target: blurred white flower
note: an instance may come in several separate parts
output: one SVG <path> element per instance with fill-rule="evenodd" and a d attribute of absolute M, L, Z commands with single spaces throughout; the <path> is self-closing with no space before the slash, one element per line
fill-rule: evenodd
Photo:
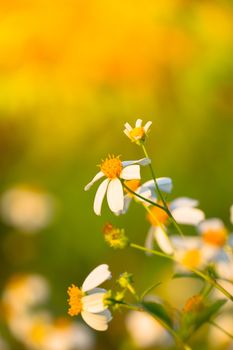
<path fill-rule="evenodd" d="M 154 239 L 156 240 L 159 247 L 163 251 L 167 254 L 171 254 L 174 253 L 174 248 L 171 241 L 166 234 L 166 227 L 169 223 L 169 216 L 164 210 L 159 208 L 155 206 L 150 206 L 150 211 L 147 216 L 148 221 L 150 222 L 151 226 L 148 232 L 145 244 L 147 248 L 152 249 Z M 197 208 L 198 202 L 197 200 L 185 197 L 181 197 L 172 201 L 168 205 L 171 213 L 174 218 L 178 224 L 192 225 L 195 226 L 199 224 L 203 220 L 205 216 L 203 211 Z M 153 193 L 152 199 L 157 199 Z M 160 201 L 159 204 L 163 204 Z"/>
<path fill-rule="evenodd" d="M 223 247 L 226 243 L 228 239 L 228 231 L 225 226 L 222 220 L 221 220 L 217 218 L 212 218 L 203 221 L 198 225 L 198 229 L 200 233 L 204 243 L 210 245 L 208 246 L 212 246 L 213 249 L 218 249 Z"/>
<path fill-rule="evenodd" d="M 125 123 L 125 127 L 124 132 L 129 139 L 133 142 L 139 143 L 143 141 L 144 141 L 150 130 L 152 123 L 152 121 L 148 121 L 145 125 L 146 126 L 142 126 L 142 120 L 137 118 L 134 129 L 129 123 Z"/>
<path fill-rule="evenodd" d="M 176 261 L 175 270 L 178 272 L 186 272 L 193 269 L 202 269 L 214 258 L 213 251 L 203 244 L 201 238 L 196 236 L 188 236 L 184 237 L 178 236 L 171 236 L 172 245 L 174 248 L 174 258 Z"/>
<path fill-rule="evenodd" d="M 34 306 L 39 303 L 44 302 L 48 297 L 49 293 L 49 289 L 48 284 L 45 278 L 39 275 L 34 274 L 28 275 L 17 275 L 12 277 L 6 286 L 3 292 L 2 299 L 3 306 L 6 311 L 6 316 L 10 316 L 15 313 L 21 313 L 30 307 Z"/>
<path fill-rule="evenodd" d="M 168 342 L 169 338 L 168 334 L 164 328 L 150 315 L 144 312 L 130 311 L 126 317 L 126 326 L 129 333 L 133 341 L 137 347 L 144 348 L 155 346 L 159 346 L 164 345 Z"/>
<path fill-rule="evenodd" d="M 83 284 L 81 289 L 74 285 L 68 288 L 68 292 L 69 298 L 68 302 L 70 307 L 68 312 L 71 316 L 75 316 L 80 313 L 85 322 L 91 327 L 99 331 L 105 331 L 108 327 L 108 322 L 110 322 L 112 318 L 110 312 L 105 304 L 104 300 L 106 296 L 107 291 L 104 289 L 96 288 L 105 281 L 111 278 L 111 274 L 109 270 L 108 265 L 102 264 L 97 267 L 88 275 Z"/>
<path fill-rule="evenodd" d="M 3 194 L 0 203 L 0 209 L 3 221 L 7 224 L 14 227 L 19 230 L 26 232 L 36 232 L 41 229 L 47 226 L 50 222 L 53 214 L 54 208 L 54 202 L 52 196 L 44 192 L 34 188 L 28 186 L 20 185 L 8 190 Z"/>
<path fill-rule="evenodd" d="M 106 160 L 103 160 L 100 166 L 101 171 L 97 173 L 90 183 L 85 186 L 85 191 L 89 190 L 92 185 L 101 178 L 105 176 L 106 178 L 100 185 L 96 193 L 94 201 L 94 211 L 97 215 L 101 215 L 102 203 L 106 193 L 109 207 L 112 212 L 117 213 L 123 210 L 124 206 L 124 197 L 123 188 L 121 180 L 136 180 L 141 178 L 140 173 L 140 165 L 145 166 L 150 163 L 150 159 L 146 158 L 134 161 L 122 161 L 117 157 L 113 156 L 109 156 Z"/>

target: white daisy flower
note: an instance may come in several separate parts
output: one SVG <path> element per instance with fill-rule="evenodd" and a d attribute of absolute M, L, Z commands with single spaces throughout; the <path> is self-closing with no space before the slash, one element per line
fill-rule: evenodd
<path fill-rule="evenodd" d="M 228 231 L 223 222 L 223 221 L 217 218 L 213 218 L 202 221 L 198 226 L 198 230 L 201 235 L 202 239 L 204 243 L 210 245 L 214 249 L 219 249 L 223 247 L 227 242 L 228 238 Z"/>
<path fill-rule="evenodd" d="M 150 206 L 150 213 L 148 213 L 147 218 L 151 225 L 150 229 L 149 229 L 145 244 L 147 248 L 152 249 L 154 239 L 156 240 L 161 250 L 167 254 L 172 254 L 174 251 L 171 241 L 165 233 L 166 227 L 169 223 L 169 216 L 164 210 L 159 208 L 155 206 Z M 196 208 L 198 204 L 197 200 L 185 197 L 181 197 L 174 200 L 169 204 L 169 208 L 172 215 L 178 224 L 182 224 L 195 226 L 199 224 L 205 217 L 204 212 Z M 152 200 L 156 201 L 157 198 L 154 195 Z"/>
<path fill-rule="evenodd" d="M 100 165 L 100 172 L 97 173 L 90 183 L 86 184 L 85 191 L 89 190 L 92 185 L 101 178 L 105 176 L 106 178 L 100 185 L 96 193 L 94 201 L 94 211 L 97 215 L 101 215 L 101 210 L 103 199 L 107 193 L 107 201 L 111 211 L 117 213 L 123 210 L 124 206 L 124 194 L 122 185 L 121 180 L 129 180 L 134 179 L 136 180 L 141 178 L 140 173 L 140 165 L 143 166 L 150 164 L 150 158 L 143 158 L 138 160 L 132 161 L 122 161 L 117 157 L 113 156 L 109 156 L 105 161 L 104 159 Z"/>
<path fill-rule="evenodd" d="M 92 328 L 99 331 L 105 331 L 108 327 L 108 322 L 110 322 L 112 318 L 111 314 L 104 302 L 107 291 L 104 289 L 96 288 L 105 281 L 111 278 L 111 273 L 107 264 L 102 264 L 97 267 L 88 275 L 83 284 L 81 289 L 74 285 L 68 288 L 68 292 L 69 298 L 68 302 L 70 307 L 68 311 L 69 315 L 74 316 L 78 315 L 80 312 L 84 321 Z"/>
<path fill-rule="evenodd" d="M 177 272 L 185 272 L 194 269 L 202 269 L 214 258 L 213 251 L 208 249 L 208 247 L 202 244 L 200 237 L 196 236 L 188 236 L 184 237 L 178 236 L 172 236 L 171 239 L 172 245 L 174 249 L 174 258 L 177 262 L 175 268 Z"/>
<path fill-rule="evenodd" d="M 125 127 L 124 132 L 125 133 L 127 137 L 129 137 L 132 142 L 141 143 L 139 142 L 144 141 L 147 135 L 150 130 L 151 124 L 152 126 L 152 121 L 148 121 L 145 125 L 146 126 L 142 126 L 142 121 L 141 119 L 137 119 L 134 129 L 129 123 L 125 123 Z"/>

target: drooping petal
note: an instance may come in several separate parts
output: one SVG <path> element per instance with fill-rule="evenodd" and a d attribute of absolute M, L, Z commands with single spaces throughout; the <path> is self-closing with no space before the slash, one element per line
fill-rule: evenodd
<path fill-rule="evenodd" d="M 155 228 L 154 235 L 156 240 L 158 244 L 158 245 L 162 251 L 169 255 L 173 254 L 174 250 L 174 249 L 171 242 L 169 238 L 162 229 L 162 228 L 158 226 Z"/>
<path fill-rule="evenodd" d="M 124 206 L 124 197 L 123 188 L 120 180 L 118 179 L 114 179 L 110 181 L 107 192 L 107 198 L 108 204 L 112 212 L 116 213 L 123 210 Z"/>
<path fill-rule="evenodd" d="M 172 214 L 175 219 L 179 224 L 194 225 L 198 225 L 205 217 L 204 212 L 199 209 L 195 208 L 183 207 L 179 207 L 176 209 L 172 210 Z"/>
<path fill-rule="evenodd" d="M 111 278 L 111 273 L 107 264 L 104 264 L 100 265 L 93 270 L 91 272 L 86 278 L 82 286 L 82 290 L 85 292 L 89 291 L 94 288 L 95 288 L 101 284 L 105 281 Z"/>
<path fill-rule="evenodd" d="M 130 165 L 137 164 L 142 166 L 146 166 L 151 163 L 151 160 L 148 158 L 143 158 L 138 160 L 122 161 L 122 166 L 125 167 Z"/>
<path fill-rule="evenodd" d="M 132 131 L 132 127 L 131 126 L 128 122 L 124 124 L 125 130 L 126 128 L 129 132 Z"/>
<path fill-rule="evenodd" d="M 160 190 L 166 193 L 170 193 L 172 189 L 173 186 L 172 179 L 168 177 L 161 177 L 156 179 L 158 185 L 160 189 Z"/>
<path fill-rule="evenodd" d="M 94 183 L 104 176 L 104 173 L 101 171 L 97 173 L 91 181 L 92 182 L 90 182 L 86 185 L 84 189 L 85 191 L 89 190 Z"/>
<path fill-rule="evenodd" d="M 85 311 L 93 313 L 98 313 L 104 311 L 107 307 L 108 306 L 104 305 L 104 297 L 106 296 L 106 292 L 102 293 L 95 293 L 82 297 L 82 303 L 83 311 Z"/>
<path fill-rule="evenodd" d="M 128 129 L 124 129 L 123 131 L 127 137 L 130 137 L 130 131 L 129 133 Z"/>
<path fill-rule="evenodd" d="M 149 121 L 145 124 L 144 129 L 144 130 L 146 134 L 149 130 L 152 124 L 152 121 Z"/>
<path fill-rule="evenodd" d="M 121 173 L 120 177 L 125 180 L 139 179 L 141 178 L 140 173 L 140 166 L 138 165 L 132 165 L 124 167 Z"/>
<path fill-rule="evenodd" d="M 170 205 L 171 210 L 181 207 L 189 207 L 189 208 L 193 207 L 197 207 L 199 205 L 199 201 L 198 200 L 186 197 L 179 197 L 171 202 Z"/>
<path fill-rule="evenodd" d="M 233 225 L 233 205 L 231 205 L 230 210 L 230 220 Z"/>
<path fill-rule="evenodd" d="M 217 218 L 213 218 L 205 220 L 199 224 L 199 228 L 198 226 L 200 232 L 204 232 L 210 230 L 216 230 L 224 228 L 224 224 L 222 220 Z"/>
<path fill-rule="evenodd" d="M 94 201 L 94 211 L 96 215 L 101 215 L 101 213 L 102 203 L 109 183 L 109 179 L 105 179 L 100 185 L 96 193 Z"/>
<path fill-rule="evenodd" d="M 145 242 L 145 246 L 146 248 L 151 250 L 153 249 L 154 235 L 155 227 L 153 226 L 151 226 L 147 234 Z M 152 253 L 146 252 L 147 255 L 152 255 Z"/>
<path fill-rule="evenodd" d="M 141 119 L 137 119 L 135 125 L 135 127 L 141 127 L 142 123 L 142 120 Z"/>
<path fill-rule="evenodd" d="M 96 314 L 95 314 L 85 311 L 81 312 L 82 317 L 85 322 L 92 328 L 98 331 L 103 331 L 107 330 L 108 326 L 108 322 L 110 322 L 112 318 L 109 310 L 106 310 L 100 313 Z"/>

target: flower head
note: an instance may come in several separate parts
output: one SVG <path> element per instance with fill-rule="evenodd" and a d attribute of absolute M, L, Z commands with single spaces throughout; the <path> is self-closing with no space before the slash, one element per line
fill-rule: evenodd
<path fill-rule="evenodd" d="M 125 234 L 125 230 L 113 226 L 112 224 L 108 223 L 104 226 L 104 227 L 103 231 L 105 240 L 110 246 L 116 249 L 121 249 L 125 248 L 128 244 L 128 239 Z"/>
<path fill-rule="evenodd" d="M 214 218 L 213 219 L 209 219 L 201 222 L 198 227 L 202 237 L 204 243 L 216 248 L 220 248 L 224 246 L 228 238 L 228 232 L 224 224 L 220 219 Z"/>
<path fill-rule="evenodd" d="M 141 159 L 134 161 L 121 161 L 119 156 L 111 155 L 101 162 L 100 167 L 100 172 L 97 173 L 92 180 L 92 181 L 85 186 L 85 190 L 89 190 L 92 185 L 101 178 L 105 176 L 106 178 L 100 185 L 96 193 L 94 201 L 94 211 L 97 215 L 101 215 L 102 203 L 106 193 L 107 197 L 107 201 L 111 211 L 117 214 L 123 211 L 124 205 L 124 194 L 123 189 L 122 180 L 140 180 L 140 165 L 145 166 L 150 163 L 150 159 L 146 158 Z"/>
<path fill-rule="evenodd" d="M 69 300 L 68 298 L 69 309 L 68 311 L 69 315 L 74 316 L 78 315 L 80 313 L 85 322 L 91 327 L 102 332 L 108 328 L 108 323 L 111 319 L 111 314 L 106 305 L 104 301 L 107 292 L 105 289 L 95 288 L 108 279 L 112 277 L 108 267 L 109 266 L 104 264 L 97 267 L 88 275 L 83 284 L 81 288 L 78 287 L 73 284 L 68 288 L 68 292 Z"/>
<path fill-rule="evenodd" d="M 144 125 L 146 126 L 142 126 L 142 121 L 141 119 L 137 119 L 134 129 L 129 123 L 125 123 L 125 127 L 124 132 L 125 133 L 127 137 L 129 137 L 131 141 L 136 143 L 140 145 L 143 141 L 144 142 L 146 137 L 149 132 L 152 123 L 153 122 L 149 121 Z"/>

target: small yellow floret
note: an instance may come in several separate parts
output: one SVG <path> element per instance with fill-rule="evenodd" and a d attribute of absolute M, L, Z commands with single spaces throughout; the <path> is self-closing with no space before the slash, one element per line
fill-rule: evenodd
<path fill-rule="evenodd" d="M 145 131 L 143 127 L 137 127 L 133 128 L 129 133 L 129 137 L 130 135 L 131 140 L 135 142 L 136 141 L 143 140 L 145 137 Z"/>
<path fill-rule="evenodd" d="M 111 179 L 118 178 L 120 175 L 123 169 L 122 164 L 119 158 L 119 156 L 110 155 L 104 160 L 103 160 L 100 166 L 101 171 L 104 173 L 107 178 Z"/>
<path fill-rule="evenodd" d="M 204 232 L 202 236 L 204 241 L 205 242 L 212 245 L 219 247 L 223 246 L 227 240 L 228 234 L 227 230 L 223 227 L 216 230 L 210 229 Z"/>
<path fill-rule="evenodd" d="M 181 262 L 185 267 L 190 268 L 196 268 L 200 265 L 201 261 L 201 254 L 199 250 L 197 249 L 194 249 L 187 251 L 182 258 Z"/>
<path fill-rule="evenodd" d="M 82 301 L 83 293 L 78 287 L 73 284 L 68 288 L 68 292 L 67 290 L 69 296 L 68 303 L 70 307 L 68 311 L 68 314 L 71 316 L 75 316 L 79 314 L 82 310 Z"/>
<path fill-rule="evenodd" d="M 204 307 L 203 298 L 201 295 L 195 295 L 188 299 L 183 309 L 184 312 L 197 312 L 203 310 Z"/>

